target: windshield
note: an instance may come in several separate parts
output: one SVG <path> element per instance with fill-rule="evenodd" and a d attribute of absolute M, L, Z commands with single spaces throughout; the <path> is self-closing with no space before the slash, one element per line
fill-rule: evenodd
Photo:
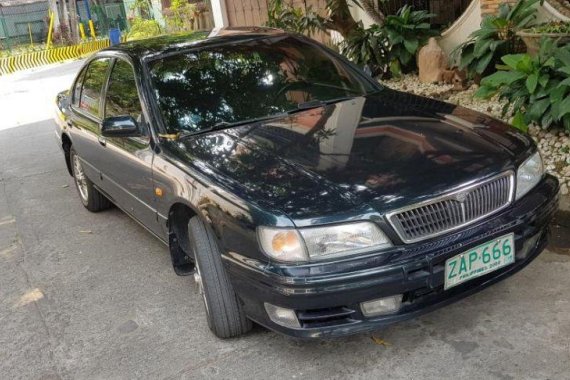
<path fill-rule="evenodd" d="M 342 61 L 330 55 L 319 47 L 292 36 L 281 36 L 255 40 L 237 44 L 212 47 L 183 52 L 151 61 L 149 67 L 155 97 L 169 133 L 184 132 L 199 132 L 216 127 L 293 111 L 308 105 L 361 95 L 377 90 L 371 83 L 359 77 Z"/>

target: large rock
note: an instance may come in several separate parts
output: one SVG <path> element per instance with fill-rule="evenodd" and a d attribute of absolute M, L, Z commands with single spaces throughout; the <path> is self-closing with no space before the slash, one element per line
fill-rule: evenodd
<path fill-rule="evenodd" d="M 447 69 L 448 63 L 447 57 L 445 53 L 438 44 L 437 39 L 433 37 L 429 39 L 428 44 L 420 49 L 418 56 L 419 80 L 423 83 L 434 83 L 442 80 L 442 72 Z"/>

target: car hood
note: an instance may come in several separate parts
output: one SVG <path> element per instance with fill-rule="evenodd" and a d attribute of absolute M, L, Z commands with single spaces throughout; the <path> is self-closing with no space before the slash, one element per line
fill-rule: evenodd
<path fill-rule="evenodd" d="M 497 120 L 461 107 L 384 88 L 378 93 L 298 112 L 292 115 L 224 130 L 192 136 L 172 144 L 170 150 L 178 159 L 208 175 L 216 182 L 248 200 L 262 206 L 282 211 L 299 225 L 336 221 L 372 212 L 382 213 L 436 196 L 452 189 L 516 167 L 533 148 L 532 139 Z"/>

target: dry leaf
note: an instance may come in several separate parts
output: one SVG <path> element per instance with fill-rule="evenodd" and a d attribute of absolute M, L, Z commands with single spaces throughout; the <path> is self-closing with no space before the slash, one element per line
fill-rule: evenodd
<path fill-rule="evenodd" d="M 381 345 L 385 347 L 391 346 L 391 344 L 390 343 L 386 341 L 381 338 L 374 336 L 371 337 L 371 338 L 376 344 Z"/>

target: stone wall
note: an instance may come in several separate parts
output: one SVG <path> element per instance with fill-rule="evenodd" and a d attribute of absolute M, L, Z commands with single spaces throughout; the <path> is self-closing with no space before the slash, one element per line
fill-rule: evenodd
<path fill-rule="evenodd" d="M 481 11 L 482 15 L 492 14 L 496 13 L 501 3 L 514 3 L 517 1 L 515 0 L 508 0 L 504 1 L 500 0 L 481 0 Z"/>

